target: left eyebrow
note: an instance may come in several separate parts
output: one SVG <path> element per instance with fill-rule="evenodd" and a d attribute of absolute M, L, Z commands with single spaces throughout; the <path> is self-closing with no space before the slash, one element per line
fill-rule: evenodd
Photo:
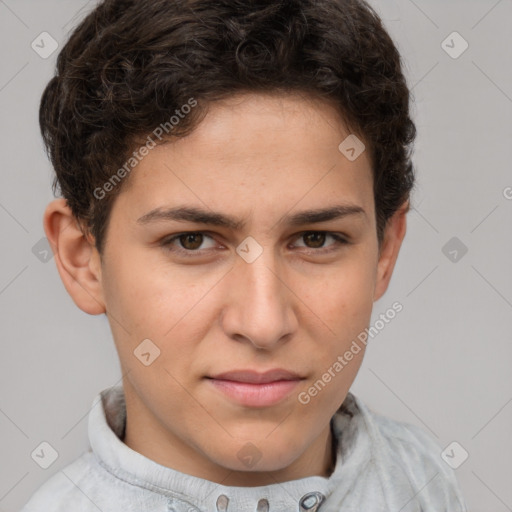
<path fill-rule="evenodd" d="M 228 228 L 232 230 L 242 230 L 246 225 L 246 221 L 234 217 L 223 213 L 210 211 L 195 207 L 185 206 L 171 208 L 156 208 L 145 214 L 138 219 L 137 223 L 143 225 L 159 221 L 180 221 L 211 225 L 215 226 Z M 319 223 L 337 219 L 353 215 L 360 215 L 367 216 L 365 211 L 361 206 L 350 204 L 344 205 L 337 205 L 325 208 L 306 210 L 293 214 L 284 216 L 279 222 L 292 227 L 308 224 Z"/>
<path fill-rule="evenodd" d="M 286 217 L 281 221 L 290 226 L 298 226 L 306 224 L 319 223 L 337 219 L 353 215 L 360 215 L 367 216 L 365 211 L 361 206 L 349 204 L 351 205 L 337 205 L 321 209 L 306 210 Z"/>

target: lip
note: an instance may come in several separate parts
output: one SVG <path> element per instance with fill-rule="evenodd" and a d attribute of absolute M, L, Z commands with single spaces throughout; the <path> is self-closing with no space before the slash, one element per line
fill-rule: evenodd
<path fill-rule="evenodd" d="M 303 378 L 296 373 L 279 368 L 278 368 L 260 372 L 251 369 L 235 370 L 218 374 L 208 378 L 219 380 L 225 380 L 246 383 L 257 384 L 261 384 L 285 380 L 299 380 Z"/>
<path fill-rule="evenodd" d="M 253 370 L 237 370 L 218 374 L 212 377 L 207 377 L 208 381 L 219 391 L 231 399 L 237 402 L 241 405 L 249 407 L 268 407 L 276 404 L 280 402 L 292 392 L 303 379 L 298 374 L 282 369 L 275 369 L 260 373 Z"/>

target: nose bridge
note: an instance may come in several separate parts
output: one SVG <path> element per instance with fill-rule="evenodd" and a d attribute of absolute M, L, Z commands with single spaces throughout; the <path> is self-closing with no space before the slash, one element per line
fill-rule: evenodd
<path fill-rule="evenodd" d="M 244 263 L 245 266 L 244 273 L 247 286 L 246 292 L 253 295 L 252 300 L 254 303 L 252 307 L 255 313 L 261 310 L 267 314 L 273 312 L 282 307 L 284 298 L 283 287 L 283 282 L 280 269 L 273 256 L 265 258 L 261 257 L 251 264 Z"/>
<path fill-rule="evenodd" d="M 283 266 L 270 247 L 261 247 L 260 254 L 253 260 L 242 257 L 236 262 L 232 277 L 235 283 L 236 290 L 229 305 L 231 312 L 229 316 L 232 322 L 229 328 L 232 332 L 250 339 L 255 344 L 263 348 L 278 342 L 292 327 L 292 305 L 290 301 L 290 293 L 285 283 L 283 272 Z M 250 250 L 254 250 L 253 246 Z"/>

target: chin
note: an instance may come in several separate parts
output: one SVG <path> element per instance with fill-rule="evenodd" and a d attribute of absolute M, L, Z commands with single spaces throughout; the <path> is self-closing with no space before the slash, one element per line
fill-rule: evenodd
<path fill-rule="evenodd" d="M 224 450 L 215 457 L 215 463 L 233 471 L 244 472 L 269 472 L 280 471 L 287 468 L 297 459 L 301 452 L 296 446 L 292 448 L 288 446 L 280 439 L 275 439 L 273 443 L 263 440 L 259 441 L 250 441 L 232 444 L 232 450 L 227 454 Z"/>

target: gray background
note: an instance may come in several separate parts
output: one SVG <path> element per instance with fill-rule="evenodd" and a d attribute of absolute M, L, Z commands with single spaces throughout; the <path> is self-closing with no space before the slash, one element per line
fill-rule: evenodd
<path fill-rule="evenodd" d="M 405 309 L 370 342 L 365 360 L 352 389 L 375 411 L 422 427 L 431 432 L 442 448 L 456 440 L 470 457 L 455 470 L 469 506 L 474 512 L 512 512 L 512 347 L 510 330 L 512 326 L 512 236 L 512 183 L 512 73 L 511 0 L 431 1 L 372 1 L 402 53 L 415 102 L 413 113 L 419 133 L 414 153 L 418 179 L 406 237 L 388 293 L 374 306 L 375 319 L 397 300 Z M 51 198 L 51 168 L 45 156 L 38 131 L 37 112 L 41 91 L 52 75 L 57 52 L 44 60 L 30 46 L 46 30 L 62 45 L 68 32 L 95 3 L 82 0 L 0 0 L 0 110 L 1 155 L 0 220 L 2 238 L 0 292 L 2 350 L 0 360 L 0 511 L 16 512 L 40 484 L 87 450 L 87 415 L 93 399 L 99 391 L 120 381 L 121 374 L 106 318 L 88 316 L 76 307 L 61 284 L 53 259 L 43 263 L 45 249 L 35 245 L 43 238 L 42 213 Z M 49 442 L 60 455 L 48 469 L 39 468 L 30 455 L 43 440 Z M 470 44 L 459 58 L 451 58 L 441 44 L 455 30 Z M 461 49 L 461 40 L 450 38 L 447 42 L 455 53 Z M 454 459 L 460 458 L 461 448 L 455 448 Z M 455 236 L 457 245 L 444 247 Z"/>

